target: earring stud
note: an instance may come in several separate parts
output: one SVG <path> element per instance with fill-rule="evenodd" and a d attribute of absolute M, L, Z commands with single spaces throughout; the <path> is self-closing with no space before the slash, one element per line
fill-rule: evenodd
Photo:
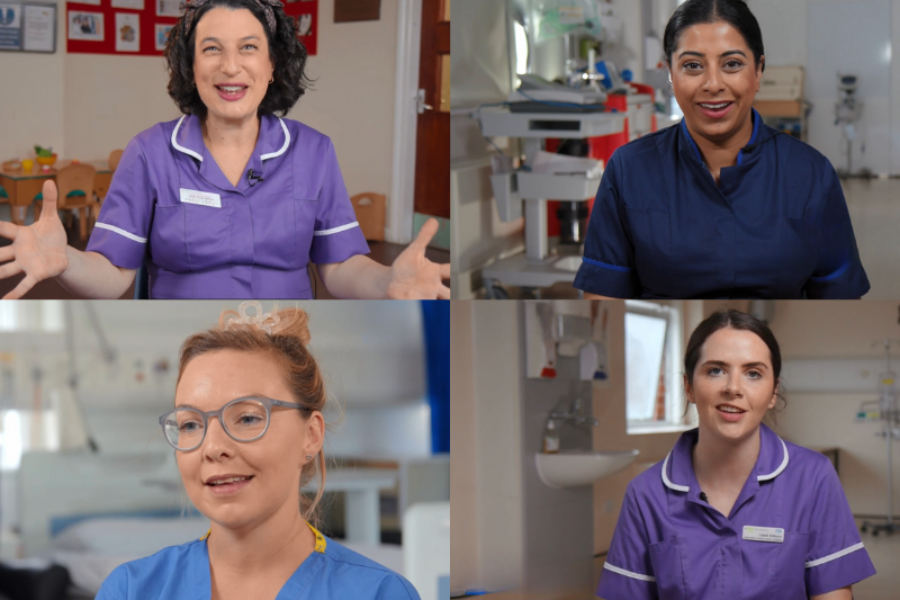
<path fill-rule="evenodd" d="M 313 456 L 311 455 L 307 455 L 306 458 L 308 461 L 311 460 L 312 460 Z"/>

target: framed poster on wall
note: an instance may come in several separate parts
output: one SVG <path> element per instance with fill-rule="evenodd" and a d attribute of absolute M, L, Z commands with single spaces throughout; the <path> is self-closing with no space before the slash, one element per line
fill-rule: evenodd
<path fill-rule="evenodd" d="M 53 53 L 56 49 L 56 6 L 49 4 L 28 4 L 0 2 L 0 50 Z"/>
<path fill-rule="evenodd" d="M 54 53 L 56 49 L 56 40 L 57 22 L 55 5 L 33 4 L 24 5 L 23 16 L 23 50 L 30 52 L 43 52 Z"/>
<path fill-rule="evenodd" d="M 22 4 L 0 4 L 0 48 L 7 50 L 20 50 L 22 46 Z"/>

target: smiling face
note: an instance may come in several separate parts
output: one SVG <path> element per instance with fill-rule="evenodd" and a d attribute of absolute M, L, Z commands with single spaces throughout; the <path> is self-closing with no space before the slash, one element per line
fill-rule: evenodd
<path fill-rule="evenodd" d="M 211 117 L 223 120 L 240 122 L 255 118 L 259 106 L 265 97 L 274 69 L 270 56 L 268 42 L 263 24 L 247 9 L 232 9 L 217 7 L 205 12 L 195 27 L 194 80 L 199 94 Z"/>
<path fill-rule="evenodd" d="M 675 96 L 691 132 L 716 142 L 724 142 L 737 135 L 747 135 L 752 131 L 751 108 L 761 80 L 764 57 L 760 57 L 760 67 L 756 67 L 753 53 L 739 31 L 726 22 L 699 24 L 685 29 L 681 34 L 675 51 L 672 55 L 671 74 Z"/>
<path fill-rule="evenodd" d="M 765 342 L 753 332 L 726 327 L 711 334 L 703 344 L 699 360 L 694 370 L 692 384 L 685 375 L 685 389 L 688 400 L 696 404 L 700 423 L 701 436 L 708 435 L 735 442 L 744 440 L 757 431 L 767 411 L 775 406 L 777 399 L 775 378 L 771 362 L 771 354 Z"/>
<path fill-rule="evenodd" d="M 215 523 L 232 529 L 251 528 L 277 515 L 294 516 L 299 513 L 299 492 L 301 469 L 307 462 L 306 455 L 316 456 L 323 445 L 324 423 L 320 412 L 313 412 L 307 420 L 297 408 L 273 407 L 268 430 L 262 438 L 251 442 L 237 442 L 226 433 L 217 419 L 211 417 L 203 444 L 195 450 L 175 453 L 186 492 L 197 509 Z M 298 402 L 291 394 L 281 374 L 268 354 L 219 349 L 194 358 L 185 368 L 176 391 L 176 407 L 190 405 L 204 412 L 218 409 L 231 400 L 247 396 L 262 396 L 288 402 Z M 212 486 L 208 481 L 224 476 L 247 477 L 248 481 L 227 486 Z"/>

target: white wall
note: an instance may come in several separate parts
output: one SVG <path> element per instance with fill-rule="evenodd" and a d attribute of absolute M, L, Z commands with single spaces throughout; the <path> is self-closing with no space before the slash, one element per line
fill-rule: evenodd
<path fill-rule="evenodd" d="M 514 589 L 524 582 L 524 511 L 521 426 L 522 420 L 520 334 L 518 302 L 481 303 L 453 303 L 451 320 L 454 333 L 452 342 L 453 356 L 451 363 L 454 384 L 451 389 L 451 509 L 456 525 L 451 532 L 452 589 Z"/>
<path fill-rule="evenodd" d="M 300 305 L 310 314 L 309 326 L 312 338 L 310 348 L 325 376 L 328 393 L 347 409 L 347 415 L 335 432 L 337 438 L 344 436 L 356 438 L 345 443 L 340 439 L 334 439 L 335 449 L 350 454 L 363 454 L 367 439 L 392 438 L 392 444 L 369 445 L 369 450 L 380 455 L 416 453 L 431 440 L 415 428 L 430 432 L 426 398 L 426 380 L 421 309 L 417 302 L 391 302 L 343 303 L 281 303 L 282 307 Z M 91 328 L 84 301 L 71 301 L 75 340 L 75 364 L 79 378 L 79 395 L 91 426 L 105 449 L 142 450 L 161 441 L 157 417 L 173 403 L 180 345 L 191 334 L 215 325 L 223 308 L 235 309 L 240 303 L 214 301 L 146 303 L 93 302 L 104 335 L 118 355 L 112 368 L 103 361 L 97 336 Z M 0 351 L 14 351 L 16 364 L 16 406 L 24 410 L 32 406 L 31 369 L 39 365 L 44 371 L 45 408 L 49 389 L 64 388 L 68 371 L 63 334 L 37 352 L 0 339 Z M 160 360 L 168 361 L 169 373 L 154 376 L 151 366 Z M 338 411 L 326 413 L 328 420 L 338 420 Z M 366 421 L 371 430 L 361 431 L 359 421 Z M 274 303 L 264 302 L 264 310 L 271 310 Z M 115 424 L 130 423 L 127 428 Z"/>
<path fill-rule="evenodd" d="M 66 54 L 64 1 L 59 0 L 57 50 L 54 54 L 0 52 L 0 67 L 5 83 L 0 106 L 0 159 L 26 158 L 36 144 L 52 147 L 62 158 L 105 159 L 114 148 L 123 148 L 134 135 L 156 123 L 177 118 L 181 115 L 166 92 L 167 76 L 163 57 Z M 319 0 L 318 54 L 308 60 L 308 75 L 316 80 L 314 89 L 307 92 L 287 117 L 299 120 L 332 137 L 350 195 L 367 191 L 390 193 L 398 0 L 382 0 L 380 21 L 334 24 L 333 19 L 333 0 Z"/>
<path fill-rule="evenodd" d="M 846 160 L 839 130 L 834 125 L 834 105 L 837 101 L 836 70 L 857 74 L 860 78 L 859 96 L 865 103 L 859 128 L 860 140 L 854 143 L 853 168 L 866 167 L 877 173 L 900 174 L 900 111 L 894 98 L 900 98 L 900 63 L 891 57 L 891 48 L 900 48 L 900 0 L 749 0 L 748 4 L 760 22 L 769 65 L 802 65 L 807 70 L 806 97 L 814 106 L 809 118 L 809 143 L 828 157 L 836 167 L 845 168 Z"/>
<path fill-rule="evenodd" d="M 840 477 L 852 511 L 862 515 L 884 515 L 886 511 L 886 474 L 887 470 L 886 441 L 873 435 L 882 428 L 880 423 L 855 423 L 854 418 L 860 403 L 865 400 L 878 400 L 877 382 L 873 381 L 871 393 L 792 393 L 789 381 L 787 391 L 787 407 L 778 417 L 778 432 L 797 444 L 818 447 L 838 447 L 840 451 Z M 882 358 L 884 349 L 876 344 L 880 338 L 900 339 L 896 301 L 869 300 L 824 302 L 778 301 L 770 325 L 780 345 L 784 359 L 833 359 Z M 894 443 L 894 513 L 900 515 L 900 473 L 896 470 L 900 461 L 900 443 Z"/>

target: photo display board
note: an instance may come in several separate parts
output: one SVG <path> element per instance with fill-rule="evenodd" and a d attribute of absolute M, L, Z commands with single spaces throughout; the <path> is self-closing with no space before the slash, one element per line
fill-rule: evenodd
<path fill-rule="evenodd" d="M 56 49 L 56 5 L 50 4 L 26 3 L 12 3 L 0 1 L 0 50 L 54 53 Z"/>
<path fill-rule="evenodd" d="M 67 53 L 108 54 L 162 55 L 168 32 L 182 13 L 182 0 L 82 0 L 81 2 L 66 2 L 66 27 Z"/>
<path fill-rule="evenodd" d="M 66 30 L 67 52 L 72 53 L 130 55 L 162 55 L 169 31 L 183 13 L 184 0 L 82 0 L 66 3 Z M 285 13 L 295 19 L 300 29 L 300 38 L 306 46 L 311 56 L 317 54 L 318 0 L 288 0 L 284 7 Z M 3 42 L 3 12 L 0 12 L 0 49 Z M 0 2 L 0 7 L 8 6 Z"/>

